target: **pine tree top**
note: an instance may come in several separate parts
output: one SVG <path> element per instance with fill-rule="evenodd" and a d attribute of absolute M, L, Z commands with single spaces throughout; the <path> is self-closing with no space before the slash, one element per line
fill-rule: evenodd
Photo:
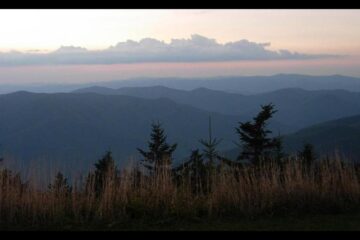
<path fill-rule="evenodd" d="M 177 144 L 173 144 L 171 145 L 167 143 L 167 137 L 164 130 L 159 122 L 151 124 L 152 129 L 150 136 L 150 141 L 148 141 L 148 151 L 138 148 L 137 149 L 144 159 L 143 158 L 141 162 L 144 167 L 151 171 L 158 167 L 160 167 L 163 165 L 171 165 L 171 159 L 172 153 L 177 149 Z"/>

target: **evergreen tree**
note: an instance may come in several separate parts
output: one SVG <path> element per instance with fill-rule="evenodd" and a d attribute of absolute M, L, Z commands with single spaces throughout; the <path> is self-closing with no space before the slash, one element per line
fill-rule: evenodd
<path fill-rule="evenodd" d="M 253 119 L 253 123 L 249 121 L 245 122 L 246 123 L 239 122 L 239 127 L 235 131 L 239 134 L 240 140 L 243 144 L 241 145 L 242 151 L 236 160 L 249 160 L 253 164 L 259 164 L 261 160 L 270 155 L 277 147 L 281 146 L 278 138 L 272 138 L 267 136 L 273 132 L 266 128 L 267 122 L 273 115 L 276 111 L 273 104 L 269 104 L 267 105 L 261 106 L 262 110 Z"/>
<path fill-rule="evenodd" d="M 193 192 L 195 193 L 199 193 L 203 191 L 204 189 L 206 179 L 207 175 L 208 169 L 204 162 L 203 156 L 198 149 L 192 151 L 190 158 L 188 161 L 178 167 L 174 169 L 174 172 L 178 174 L 183 182 L 189 180 L 192 187 Z"/>
<path fill-rule="evenodd" d="M 308 143 L 304 144 L 302 149 L 299 152 L 298 150 L 298 154 L 297 154 L 301 161 L 303 161 L 304 165 L 307 167 L 311 166 L 315 161 L 316 159 L 316 154 L 314 148 L 315 147 L 311 144 Z"/>
<path fill-rule="evenodd" d="M 4 169 L 0 169 L 0 188 L 1 188 L 3 193 L 5 193 L 8 191 L 5 189 L 10 188 L 17 187 L 21 189 L 21 191 L 25 190 L 26 189 L 28 185 L 27 183 L 23 183 L 19 172 L 15 174 L 10 170 L 6 168 L 2 168 Z"/>
<path fill-rule="evenodd" d="M 281 136 L 277 136 L 279 137 L 273 139 L 274 143 L 274 155 L 273 157 L 276 162 L 280 164 L 281 162 L 282 164 L 283 159 L 287 157 L 287 154 L 284 152 L 283 147 L 283 140 Z"/>
<path fill-rule="evenodd" d="M 63 195 L 63 194 L 66 195 L 70 193 L 71 192 L 71 188 L 68 183 L 67 181 L 67 177 L 66 179 L 61 172 L 58 172 L 55 177 L 54 182 L 48 186 L 49 190 L 55 194 L 56 196 Z"/>
<path fill-rule="evenodd" d="M 0 155 L 0 163 L 1 165 L 4 161 L 4 158 Z M 1 143 L 0 145 L 0 150 L 1 148 Z"/>
<path fill-rule="evenodd" d="M 98 195 L 102 193 L 106 185 L 112 181 L 115 181 L 117 176 L 117 170 L 114 159 L 113 159 L 111 151 L 108 151 L 98 162 L 94 164 L 95 168 L 95 172 L 94 179 L 95 177 L 94 187 L 97 194 Z"/>
<path fill-rule="evenodd" d="M 207 162 L 207 166 L 208 164 L 209 168 L 214 168 L 215 166 L 215 161 L 218 160 L 219 156 L 218 152 L 216 148 L 221 141 L 215 138 L 212 138 L 212 133 L 211 118 L 209 115 L 209 136 L 207 140 L 203 139 L 200 140 L 200 142 L 204 147 L 203 151 L 204 153 L 204 157 L 208 160 Z"/>
<path fill-rule="evenodd" d="M 141 160 L 142 165 L 149 170 L 151 174 L 157 174 L 161 170 L 168 169 L 169 171 L 172 163 L 172 153 L 176 150 L 177 144 L 169 145 L 166 141 L 167 136 L 165 135 L 164 130 L 159 123 L 153 123 L 152 126 L 151 140 L 148 143 L 148 151 L 143 150 L 139 148 L 137 149 L 142 156 L 145 158 Z"/>

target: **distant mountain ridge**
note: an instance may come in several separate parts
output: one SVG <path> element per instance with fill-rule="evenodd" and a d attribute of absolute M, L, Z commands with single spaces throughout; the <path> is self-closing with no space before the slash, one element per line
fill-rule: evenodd
<path fill-rule="evenodd" d="M 284 124 L 283 132 L 287 132 L 297 130 L 321 122 L 354 115 L 360 114 L 360 93 L 345 91 L 347 90 L 316 90 L 310 91 L 297 88 L 292 88 L 282 89 L 270 92 L 252 95 L 244 95 L 203 88 L 199 88 L 189 91 L 169 88 L 162 86 L 152 86 L 150 87 L 127 87 L 116 89 L 101 87 L 93 87 L 75 90 L 76 93 L 81 93 L 90 92 L 111 95 L 123 95 L 139 97 L 148 99 L 167 98 L 172 100 L 178 103 L 185 104 L 208 111 L 218 112 L 222 114 L 249 116 L 254 116 L 259 110 L 260 105 L 271 103 L 275 104 L 277 111 L 273 119 Z"/>
<path fill-rule="evenodd" d="M 34 84 L 14 85 L 4 84 L 0 85 L 0 93 L 8 93 L 20 90 L 25 90 L 35 92 L 70 92 L 80 88 L 90 87 L 96 85 L 113 88 L 130 87 L 141 87 L 161 85 L 166 87 L 184 90 L 191 90 L 202 87 L 214 90 L 219 90 L 229 92 L 245 94 L 252 94 L 263 93 L 278 90 L 284 88 L 301 88 L 307 90 L 321 90 L 342 89 L 350 91 L 360 92 L 360 78 L 339 75 L 321 76 L 317 76 L 294 74 L 278 74 L 269 76 L 229 76 L 181 78 L 175 77 L 137 78 L 122 80 L 107 81 L 88 83 L 66 84 Z"/>
<path fill-rule="evenodd" d="M 202 87 L 214 90 L 218 90 L 235 93 L 247 94 L 253 94 L 269 92 L 285 88 L 300 88 L 306 90 L 328 90 L 341 89 L 360 92 L 360 78 L 351 77 L 339 75 L 321 76 L 317 76 L 294 74 L 276 74 L 278 75 L 264 76 L 229 76 L 219 77 L 197 78 L 177 78 L 173 77 L 165 78 L 139 78 L 120 81 L 114 81 L 95 84 L 111 88 L 132 87 L 138 87 L 161 86 L 183 90 L 191 90 Z"/>
<path fill-rule="evenodd" d="M 112 150 L 115 158 L 123 164 L 132 157 L 138 157 L 136 147 L 146 148 L 149 137 L 152 122 L 161 121 L 167 133 L 169 142 L 178 142 L 178 148 L 174 154 L 177 161 L 188 155 L 193 148 L 200 147 L 199 139 L 208 137 L 208 119 L 211 115 L 214 136 L 223 139 L 219 149 L 231 148 L 236 137 L 234 129 L 239 121 L 243 121 L 248 118 L 243 116 L 225 115 L 213 112 L 206 111 L 186 105 L 176 103 L 171 100 L 164 98 L 150 100 L 136 97 L 117 95 L 107 95 L 91 93 L 78 94 L 70 93 L 59 93 L 55 94 L 33 93 L 23 91 L 10 94 L 0 95 L 0 136 L 1 152 L 26 162 L 35 159 L 47 159 L 51 162 L 56 162 L 70 166 L 75 169 L 84 169 L 79 166 L 90 166 L 108 150 Z M 282 126 L 274 121 L 274 127 L 281 130 Z"/>
<path fill-rule="evenodd" d="M 150 133 L 151 122 L 158 120 L 163 123 L 170 141 L 180 143 L 174 159 L 178 161 L 186 157 L 195 148 L 202 147 L 197 140 L 208 137 L 208 116 L 212 116 L 214 136 L 223 139 L 219 150 L 225 151 L 234 147 L 237 136 L 234 130 L 239 121 L 251 120 L 263 104 L 273 103 L 278 110 L 271 122 L 270 127 L 274 134 L 285 134 L 286 149 L 297 150 L 303 142 L 308 141 L 320 144 L 319 150 L 326 152 L 340 146 L 345 153 L 360 156 L 356 149 L 359 134 L 354 116 L 360 116 L 360 79 L 335 75 L 330 76 L 276 75 L 267 77 L 231 77 L 189 80 L 179 79 L 143 79 L 110 82 L 98 86 L 78 85 L 67 86 L 66 91 L 75 91 L 70 93 L 34 93 L 23 91 L 0 95 L 0 154 L 4 153 L 23 160 L 42 158 L 63 163 L 72 163 L 71 167 L 83 169 L 83 165 L 89 166 L 108 150 L 112 150 L 116 159 L 123 164 L 132 157 L 138 158 L 136 147 L 145 147 Z M 343 122 L 345 118 L 354 119 L 354 124 L 350 125 Z M 258 89 L 256 94 L 243 94 L 253 89 Z M 333 125 L 320 126 L 325 122 L 334 121 Z M 337 142 L 331 141 L 335 137 Z"/>

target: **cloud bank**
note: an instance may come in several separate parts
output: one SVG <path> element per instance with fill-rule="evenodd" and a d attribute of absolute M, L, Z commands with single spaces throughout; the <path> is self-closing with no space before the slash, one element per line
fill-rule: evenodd
<path fill-rule="evenodd" d="M 131 63 L 158 62 L 203 62 L 226 61 L 257 60 L 300 60 L 324 58 L 337 57 L 336 55 L 320 54 L 305 54 L 282 49 L 277 51 L 267 50 L 271 43 L 258 43 L 249 41 L 245 39 L 233 42 L 222 44 L 218 43 L 215 39 L 211 39 L 197 34 L 193 34 L 190 39 L 172 39 L 170 43 L 166 43 L 152 38 L 146 38 L 138 41 L 127 40 L 126 42 L 122 42 L 103 50 L 87 50 L 86 48 L 71 46 L 63 46 L 55 51 L 48 53 L 43 53 L 31 52 L 25 53 L 14 51 L 0 53 L 0 66 L 25 65 L 84 64 L 108 64 Z"/>

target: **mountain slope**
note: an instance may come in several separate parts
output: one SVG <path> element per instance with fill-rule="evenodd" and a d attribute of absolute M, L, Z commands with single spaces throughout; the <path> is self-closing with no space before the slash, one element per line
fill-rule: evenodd
<path fill-rule="evenodd" d="M 321 153 L 334 153 L 337 151 L 341 154 L 358 161 L 360 161 L 360 115 L 344 118 L 343 118 L 318 124 L 301 130 L 285 137 L 285 148 L 289 151 L 295 151 L 301 148 L 304 143 L 310 143 L 314 145 L 316 150 Z"/>
<path fill-rule="evenodd" d="M 179 146 L 174 157 L 178 159 L 188 155 L 193 148 L 200 147 L 198 140 L 207 137 L 209 114 L 212 118 L 213 128 L 213 135 L 223 139 L 220 149 L 225 149 L 233 146 L 233 141 L 237 138 L 234 129 L 238 121 L 244 121 L 245 117 L 218 114 L 198 109 L 190 106 L 179 104 L 164 98 L 151 100 L 119 95 L 105 95 L 89 93 L 81 94 L 60 93 L 56 94 L 38 94 L 26 92 L 17 92 L 12 94 L 0 95 L 0 137 L 1 151 L 6 154 L 11 155 L 26 162 L 35 159 L 46 159 L 63 163 L 72 163 L 74 168 L 81 168 L 93 163 L 107 150 L 112 150 L 116 159 L 123 163 L 131 156 L 137 156 L 136 147 L 146 147 L 150 132 L 150 126 L 153 121 L 161 121 L 167 133 L 169 142 L 177 142 Z M 274 124 L 280 130 L 282 126 Z"/>
<path fill-rule="evenodd" d="M 259 110 L 260 105 L 274 103 L 278 110 L 273 119 L 288 127 L 283 128 L 281 133 L 297 130 L 321 122 L 354 115 L 360 113 L 360 93 L 351 92 L 343 90 L 325 90 L 309 91 L 297 88 L 283 89 L 267 93 L 252 95 L 244 95 L 212 90 L 204 88 L 200 88 L 189 91 L 168 88 L 163 86 L 153 86 L 151 87 L 126 87 L 117 89 L 101 88 L 100 91 L 96 88 L 78 89 L 76 93 L 87 92 L 92 92 L 104 94 L 126 95 L 150 99 L 163 98 L 168 98 L 178 103 L 186 104 L 209 111 L 218 112 L 224 114 L 254 116 Z"/>
<path fill-rule="evenodd" d="M 348 159 L 360 162 L 360 115 L 356 115 L 350 117 L 337 119 L 332 121 L 328 121 L 305 128 L 291 134 L 283 136 L 284 146 L 285 153 L 296 154 L 306 143 L 310 143 L 314 145 L 316 153 L 321 156 L 328 154 L 332 155 L 339 154 L 347 159 Z M 228 157 L 234 159 L 238 156 L 240 149 L 238 148 L 234 148 L 229 150 L 224 151 L 223 154 Z"/>

